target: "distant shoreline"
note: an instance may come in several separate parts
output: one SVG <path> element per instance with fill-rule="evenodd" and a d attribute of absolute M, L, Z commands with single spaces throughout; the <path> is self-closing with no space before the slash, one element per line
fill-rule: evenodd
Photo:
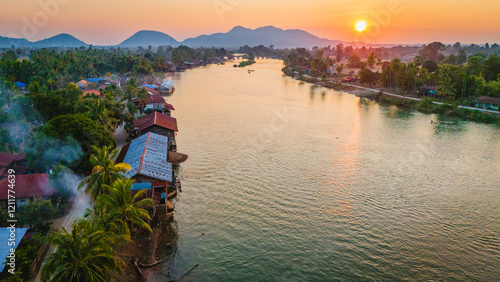
<path fill-rule="evenodd" d="M 382 104 L 399 106 L 405 108 L 416 110 L 427 113 L 443 114 L 463 118 L 470 121 L 500 125 L 500 112 L 470 107 L 449 104 L 433 101 L 427 98 L 422 99 L 413 97 L 407 97 L 400 95 L 385 92 L 381 90 L 351 84 L 330 82 L 322 82 L 320 78 L 306 77 L 296 77 L 296 75 L 282 71 L 285 75 L 296 80 L 312 84 L 319 87 L 323 87 L 339 91 L 343 91 L 360 97 L 370 99 Z M 361 94 L 354 91 L 364 90 L 368 92 Z"/>

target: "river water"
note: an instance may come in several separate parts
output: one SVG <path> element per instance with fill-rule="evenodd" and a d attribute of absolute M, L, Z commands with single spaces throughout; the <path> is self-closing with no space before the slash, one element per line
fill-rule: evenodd
<path fill-rule="evenodd" d="M 477 280 L 491 281 L 500 279 L 500 127 L 482 124 L 376 104 L 350 94 L 299 83 L 281 75 L 282 62 L 278 60 L 258 60 L 257 64 L 244 68 L 233 68 L 231 63 L 189 70 L 175 75 L 176 92 L 166 100 L 176 108 L 172 115 L 178 119 L 179 131 L 177 138 L 178 151 L 189 155 L 180 172 L 183 190 L 176 202 L 175 219 L 179 236 L 176 253 L 168 263 L 155 268 L 154 280 L 165 280 L 168 268 L 172 279 L 181 277 L 189 268 L 199 265 L 185 277 L 185 281 L 277 281 L 332 280 L 355 281 L 378 280 Z"/>

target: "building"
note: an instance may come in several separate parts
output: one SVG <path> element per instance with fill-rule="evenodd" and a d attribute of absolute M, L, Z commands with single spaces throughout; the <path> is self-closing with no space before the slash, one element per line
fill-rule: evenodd
<path fill-rule="evenodd" d="M 165 94 L 172 94 L 175 89 L 175 82 L 171 80 L 167 79 L 164 79 L 160 87 L 160 93 Z"/>
<path fill-rule="evenodd" d="M 23 206 L 30 203 L 35 198 L 49 199 L 56 191 L 49 182 L 49 174 L 29 174 L 27 175 L 16 175 L 15 188 L 15 198 L 17 207 Z M 9 194 L 9 184 L 8 177 L 0 181 L 0 207 L 5 208 L 7 207 L 7 205 Z"/>
<path fill-rule="evenodd" d="M 437 96 L 437 86 L 425 86 L 421 88 L 419 92 L 420 92 L 420 95 L 428 96 L 433 97 Z"/>
<path fill-rule="evenodd" d="M 346 78 L 342 78 L 342 82 L 345 83 L 349 83 L 353 84 L 357 83 L 358 79 L 355 77 L 348 77 Z"/>
<path fill-rule="evenodd" d="M 145 104 L 143 110 L 147 110 L 160 111 L 170 116 L 171 115 L 171 111 L 175 110 L 171 104 L 166 103 L 164 98 L 161 95 L 158 94 L 154 95 L 150 95 L 149 99 L 148 100 Z M 140 101 L 136 98 L 135 98 L 131 100 L 140 110 L 141 108 Z"/>
<path fill-rule="evenodd" d="M 137 138 L 122 148 L 116 161 L 118 163 L 128 163 L 133 169 L 122 174 L 126 177 L 136 180 L 131 190 L 133 194 L 141 190 L 146 190 L 145 197 L 153 199 L 154 207 L 151 211 L 153 215 L 156 213 L 156 208 L 161 205 L 162 199 L 162 194 L 169 195 L 169 199 L 177 194 L 172 164 L 168 162 L 169 142 L 169 137 L 149 132 Z M 173 209 L 173 203 L 166 201 L 167 212 Z"/>
<path fill-rule="evenodd" d="M 474 103 L 474 107 L 481 108 L 485 109 L 492 110 L 500 111 L 500 98 L 484 96 L 482 96 L 478 98 L 472 103 Z"/>
<path fill-rule="evenodd" d="M 83 95 L 83 96 L 94 95 L 100 97 L 101 95 L 100 91 L 97 89 L 84 89 L 83 91 L 82 89 Z"/>
<path fill-rule="evenodd" d="M 9 174 L 8 169 L 13 169 L 14 170 L 16 175 L 22 174 L 26 171 L 27 167 L 27 161 L 24 154 L 23 154 L 0 153 L 0 179 L 2 179 L 8 176 Z"/>
<path fill-rule="evenodd" d="M 175 142 L 175 135 L 178 130 L 177 123 L 176 119 L 168 115 L 163 114 L 156 111 L 152 113 L 142 117 L 142 118 L 134 121 L 134 130 L 138 133 L 136 134 L 140 136 L 150 132 L 162 135 L 168 137 L 171 143 Z"/>
<path fill-rule="evenodd" d="M 28 85 L 22 82 L 14 82 L 15 86 L 19 89 L 20 93 L 23 94 L 27 93 L 27 87 Z"/>
<path fill-rule="evenodd" d="M 9 265 L 5 263 L 7 256 L 11 255 L 11 249 L 16 250 L 20 245 L 22 240 L 25 236 L 29 228 L 14 228 L 0 227 L 0 241 L 5 243 L 0 244 L 0 259 L 2 262 L 0 265 L 0 271 L 1 275 L 0 278 L 2 281 L 6 281 L 2 279 L 8 279 L 9 275 L 10 277 L 12 273 L 8 273 Z M 7 243 L 11 237 L 13 232 L 14 236 L 15 235 L 12 241 L 14 244 L 11 245 Z M 17 262 L 18 258 L 17 257 L 13 260 L 15 261 L 12 265 L 16 265 L 20 262 Z M 18 271 L 17 267 L 15 267 L 15 271 Z"/>
<path fill-rule="evenodd" d="M 75 84 L 79 87 L 79 88 L 83 90 L 83 89 L 87 89 L 89 86 L 89 82 L 85 80 L 81 80 Z"/>

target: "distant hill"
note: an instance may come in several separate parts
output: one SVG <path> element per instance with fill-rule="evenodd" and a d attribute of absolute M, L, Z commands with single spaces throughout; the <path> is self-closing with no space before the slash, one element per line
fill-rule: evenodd
<path fill-rule="evenodd" d="M 237 49 L 243 46 L 247 45 L 252 47 L 262 45 L 268 47 L 272 45 L 276 48 L 296 48 L 298 47 L 311 48 L 315 46 L 321 47 L 325 47 L 329 45 L 334 46 L 341 43 L 345 45 L 360 46 L 364 45 L 374 47 L 391 46 L 387 44 L 378 44 L 348 43 L 337 40 L 332 40 L 321 38 L 303 30 L 295 29 L 284 30 L 273 26 L 267 26 L 254 29 L 246 28 L 241 26 L 237 26 L 225 33 L 216 33 L 208 35 L 203 35 L 193 38 L 189 38 L 180 43 L 169 35 L 162 32 L 143 30 L 136 33 L 118 45 L 112 46 L 98 46 L 101 47 L 125 47 L 134 48 L 140 46 L 144 48 L 170 45 L 176 47 L 182 44 L 192 47 L 214 47 L 230 49 Z M 89 45 L 71 35 L 63 33 L 53 37 L 38 41 L 33 42 L 23 39 L 4 37 L 0 37 L 0 48 L 10 48 L 13 44 L 16 47 L 31 47 L 36 48 L 59 47 L 67 47 L 76 48 Z"/>
<path fill-rule="evenodd" d="M 288 48 L 301 47 L 310 48 L 316 46 L 321 46 L 335 45 L 341 43 L 341 41 L 324 39 L 318 37 L 305 31 L 296 29 L 292 30 L 284 30 L 273 26 L 269 26 L 253 29 L 254 30 L 240 26 L 233 27 L 233 29 L 226 33 L 217 33 L 209 35 L 203 35 L 193 38 L 186 39 L 182 44 L 193 47 L 201 47 L 199 46 L 212 47 L 237 48 L 246 45 L 252 46 L 262 45 L 267 46 L 272 45 L 276 48 Z"/>
<path fill-rule="evenodd" d="M 144 47 L 151 46 L 158 46 L 169 45 L 175 47 L 180 45 L 179 42 L 172 37 L 167 34 L 161 32 L 155 31 L 150 31 L 144 30 L 136 33 L 118 45 L 118 46 L 123 47 L 135 47 L 140 46 Z"/>
<path fill-rule="evenodd" d="M 0 48 L 9 48 L 13 45 L 17 47 L 29 47 L 31 43 L 27 40 L 23 38 L 14 38 L 4 37 L 0 36 Z"/>
<path fill-rule="evenodd" d="M 89 46 L 89 45 L 71 35 L 64 33 L 52 37 L 38 41 L 32 43 L 31 46 L 34 47 L 44 48 L 51 47 L 70 47 L 74 48 L 84 46 Z"/>

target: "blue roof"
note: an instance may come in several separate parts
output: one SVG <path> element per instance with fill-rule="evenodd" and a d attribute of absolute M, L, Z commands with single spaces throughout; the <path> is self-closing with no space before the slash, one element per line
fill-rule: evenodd
<path fill-rule="evenodd" d="M 167 198 L 167 194 L 165 193 L 161 193 L 161 199 L 166 199 Z"/>
<path fill-rule="evenodd" d="M 149 84 L 145 84 L 140 86 L 142 89 L 142 87 L 146 87 L 154 90 L 158 88 L 158 86 Z"/>
<path fill-rule="evenodd" d="M 27 84 L 20 82 L 14 82 L 14 84 L 18 87 L 23 87 L 27 86 Z"/>
<path fill-rule="evenodd" d="M 10 228 L 7 228 L 3 227 L 1 228 L 0 229 L 0 261 L 1 259 L 0 266 L 0 273 L 3 271 L 6 265 L 4 263 L 6 258 L 10 253 L 10 249 L 12 248 L 16 249 L 24 236 L 28 229 L 29 228 L 16 228 L 15 231 L 15 244 L 14 246 L 10 246 L 8 245 L 10 236 L 11 235 Z"/>
<path fill-rule="evenodd" d="M 92 82 L 96 82 L 96 83 L 105 80 L 102 78 L 88 78 L 87 81 Z"/>
<path fill-rule="evenodd" d="M 131 190 L 138 190 L 151 189 L 152 187 L 151 183 L 149 182 L 145 182 L 147 183 L 134 183 L 132 186 Z"/>

